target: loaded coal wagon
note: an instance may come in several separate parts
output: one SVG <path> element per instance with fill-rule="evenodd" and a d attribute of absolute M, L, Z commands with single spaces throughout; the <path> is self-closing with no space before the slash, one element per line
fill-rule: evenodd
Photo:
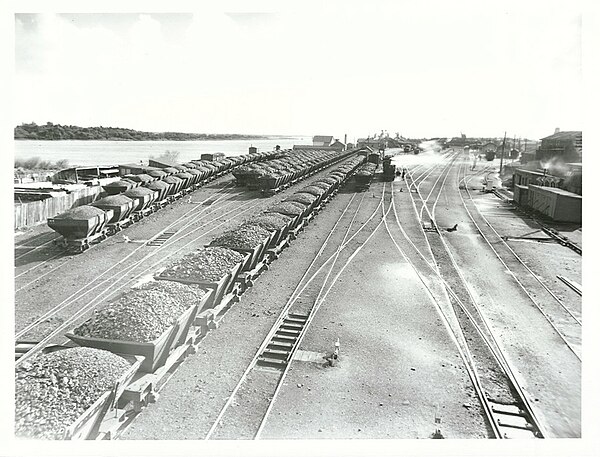
<path fill-rule="evenodd" d="M 372 163 L 367 163 L 362 165 L 354 175 L 355 179 L 355 187 L 357 191 L 363 191 L 368 189 L 373 178 L 377 165 Z"/>
<path fill-rule="evenodd" d="M 75 252 L 82 252 L 90 247 L 90 244 L 95 241 L 101 241 L 107 238 L 107 222 L 113 218 L 113 210 L 106 211 L 89 205 L 86 205 L 74 208 L 52 218 L 48 218 L 48 226 L 53 230 L 60 234 L 63 238 L 59 240 L 55 240 L 55 243 Z"/>
<path fill-rule="evenodd" d="M 125 192 L 124 195 L 130 198 L 134 201 L 133 217 L 134 221 L 137 221 L 153 212 L 153 203 L 158 199 L 159 192 L 145 187 L 138 187 Z"/>
<path fill-rule="evenodd" d="M 111 210 L 113 214 L 111 218 L 107 222 L 108 235 L 111 235 L 127 227 L 133 222 L 130 216 L 133 214 L 135 201 L 124 195 L 112 195 L 114 196 L 109 196 L 92 203 L 91 205 L 105 211 L 105 212 Z"/>

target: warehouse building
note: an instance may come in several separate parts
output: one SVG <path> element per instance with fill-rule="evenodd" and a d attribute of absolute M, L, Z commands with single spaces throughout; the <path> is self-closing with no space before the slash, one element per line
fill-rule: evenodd
<path fill-rule="evenodd" d="M 575 194 L 564 189 L 534 185 L 530 185 L 528 193 L 528 207 L 550 218 L 555 221 L 565 222 L 582 223 L 582 196 Z"/>
<path fill-rule="evenodd" d="M 581 164 L 569 164 L 569 171 L 560 176 L 550 174 L 545 170 L 533 170 L 517 169 L 513 175 L 513 199 L 515 203 L 534 210 L 556 221 L 582 223 Z"/>
<path fill-rule="evenodd" d="M 54 174 L 51 179 L 53 184 L 75 184 L 96 183 L 100 180 L 104 179 L 117 177 L 119 174 L 119 170 L 117 166 L 93 166 L 89 167 L 74 167 L 62 170 Z"/>
<path fill-rule="evenodd" d="M 320 136 L 318 135 L 313 137 L 313 146 L 326 146 L 326 147 L 330 146 L 333 140 L 333 136 Z"/>
<path fill-rule="evenodd" d="M 292 150 L 311 150 L 342 151 L 346 149 L 346 146 L 337 139 L 334 140 L 333 136 L 313 136 L 313 145 L 294 145 Z"/>
<path fill-rule="evenodd" d="M 568 163 L 578 163 L 582 161 L 582 131 L 566 131 L 562 132 L 557 128 L 554 134 L 541 139 L 541 144 L 536 154 L 536 160 L 545 161 L 555 159 L 559 159 L 563 162 Z"/>

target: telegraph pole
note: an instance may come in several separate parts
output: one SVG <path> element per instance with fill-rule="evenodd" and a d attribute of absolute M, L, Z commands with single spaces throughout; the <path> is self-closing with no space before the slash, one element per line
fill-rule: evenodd
<path fill-rule="evenodd" d="M 505 150 L 506 136 L 506 130 L 504 136 L 504 137 L 502 145 L 502 151 L 501 158 L 499 175 L 501 180 L 502 169 L 503 167 L 503 162 Z"/>

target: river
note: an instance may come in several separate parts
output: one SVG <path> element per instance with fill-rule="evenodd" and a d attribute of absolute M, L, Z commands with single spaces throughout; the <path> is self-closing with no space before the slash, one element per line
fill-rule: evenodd
<path fill-rule="evenodd" d="M 27 159 L 38 157 L 43 160 L 54 162 L 64 159 L 68 160 L 70 166 L 115 165 L 119 164 L 147 162 L 149 158 L 161 156 L 167 150 L 179 152 L 179 163 L 199 159 L 202 153 L 222 152 L 229 156 L 247 153 L 250 146 L 256 146 L 259 152 L 273 150 L 276 145 L 280 145 L 282 149 L 290 148 L 295 144 L 312 144 L 312 139 L 308 137 L 291 137 L 254 140 L 222 140 L 200 141 L 111 141 L 77 140 L 41 141 L 27 140 L 14 140 L 14 159 Z"/>

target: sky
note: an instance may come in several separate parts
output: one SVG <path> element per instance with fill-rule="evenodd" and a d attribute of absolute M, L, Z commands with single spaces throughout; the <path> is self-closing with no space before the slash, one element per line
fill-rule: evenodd
<path fill-rule="evenodd" d="M 122 127 L 152 131 L 307 135 L 326 134 L 356 138 L 384 130 L 410 137 L 495 136 L 540 138 L 553 133 L 556 126 L 564 130 L 582 130 L 581 4 L 575 1 L 518 2 L 424 1 L 375 1 L 366 2 L 322 3 L 319 8 L 301 6 L 264 12 L 201 10 L 183 13 L 104 13 L 100 14 L 20 13 L 15 15 L 14 125 L 26 122 Z"/>

